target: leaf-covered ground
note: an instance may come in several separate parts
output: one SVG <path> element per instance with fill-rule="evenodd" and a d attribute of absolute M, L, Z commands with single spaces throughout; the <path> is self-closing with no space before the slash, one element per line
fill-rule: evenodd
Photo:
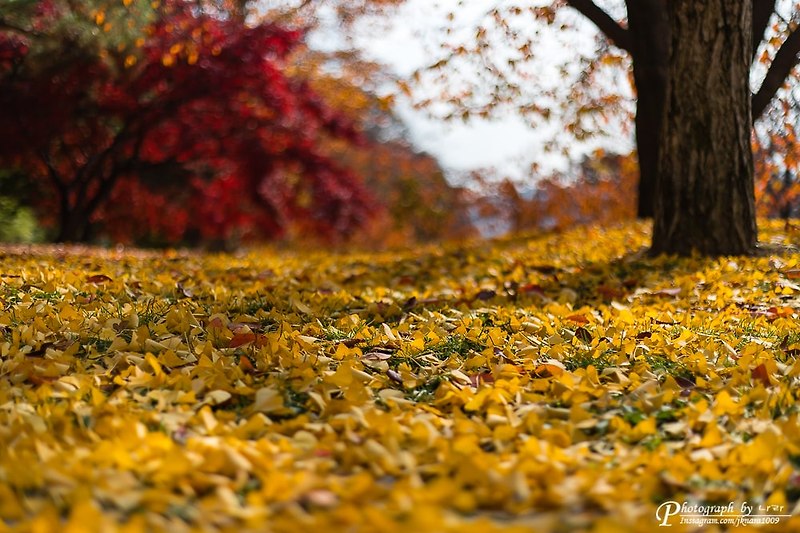
<path fill-rule="evenodd" d="M 751 259 L 650 259 L 640 253 L 648 239 L 646 227 L 630 225 L 607 230 L 583 229 L 544 237 L 383 254 L 255 253 L 241 256 L 47 249 L 5 250 L 0 269 L 0 531 L 382 531 L 608 531 L 656 529 L 655 508 L 663 501 L 781 505 L 791 515 L 800 495 L 800 425 L 796 395 L 800 364 L 800 255 L 784 251 Z M 789 244 L 780 225 L 762 229 L 761 240 Z M 800 519 L 786 518 L 780 530 L 800 529 Z"/>

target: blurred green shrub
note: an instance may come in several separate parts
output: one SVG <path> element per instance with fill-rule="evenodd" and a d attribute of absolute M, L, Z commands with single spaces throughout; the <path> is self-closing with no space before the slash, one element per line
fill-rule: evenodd
<path fill-rule="evenodd" d="M 28 183 L 19 173 L 9 169 L 0 169 L 0 242 L 20 243 L 43 242 L 46 237 L 45 229 L 39 224 L 35 213 L 28 205 L 27 201 L 30 196 L 37 193 L 29 188 Z"/>
<path fill-rule="evenodd" d="M 15 198 L 4 196 L 0 196 L 0 241 L 5 242 L 21 243 L 40 242 L 44 240 L 45 234 L 31 209 L 22 205 Z"/>

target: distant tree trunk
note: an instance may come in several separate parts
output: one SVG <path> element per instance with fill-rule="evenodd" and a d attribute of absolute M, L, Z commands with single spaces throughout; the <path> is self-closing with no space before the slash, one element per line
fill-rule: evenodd
<path fill-rule="evenodd" d="M 749 87 L 749 74 L 752 55 L 752 3 L 739 0 L 670 0 L 667 4 L 672 31 L 665 118 L 662 130 L 655 201 L 652 253 L 690 254 L 694 250 L 706 256 L 749 254 L 755 250 L 757 235 L 755 218 L 753 162 L 750 142 L 751 128 L 751 97 Z"/>
<path fill-rule="evenodd" d="M 627 2 L 630 51 L 633 61 L 633 72 L 637 95 L 637 107 L 635 123 L 635 132 L 640 172 L 640 178 L 638 190 L 637 218 L 649 218 L 653 217 L 655 186 L 658 168 L 660 135 L 666 95 L 670 39 L 670 28 L 666 5 L 666 0 L 635 0 Z"/>
<path fill-rule="evenodd" d="M 54 241 L 61 243 L 80 243 L 88 241 L 89 233 L 89 217 L 85 214 L 73 209 L 69 209 L 61 213 L 60 218 L 59 231 Z"/>

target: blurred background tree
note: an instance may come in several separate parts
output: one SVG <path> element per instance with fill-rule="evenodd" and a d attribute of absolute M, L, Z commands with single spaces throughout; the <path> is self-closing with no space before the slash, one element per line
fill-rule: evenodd
<path fill-rule="evenodd" d="M 289 25 L 293 9 L 253 18 L 250 3 L 238 1 L 192 1 L 94 0 L 78 4 L 56 0 L 16 0 L 0 21 L 0 104 L 15 111 L 0 118 L 0 165 L 20 177 L 27 195 L 16 198 L 35 211 L 50 238 L 59 241 L 109 241 L 156 245 L 168 244 L 233 243 L 256 239 L 303 238 L 374 246 L 472 235 L 459 187 L 451 187 L 435 159 L 416 151 L 406 139 L 407 132 L 386 103 L 365 87 L 381 75 L 379 66 L 361 61 L 355 54 L 320 54 L 303 45 L 307 26 Z M 337 73 L 327 68 L 332 60 L 341 64 Z"/>
<path fill-rule="evenodd" d="M 216 243 L 229 245 L 266 238 L 382 246 L 465 237 L 505 230 L 553 230 L 580 223 L 605 222 L 629 218 L 637 213 L 637 155 L 598 151 L 574 161 L 568 169 L 544 172 L 532 166 L 528 182 L 510 180 L 491 168 L 465 176 L 454 173 L 414 146 L 407 126 L 398 117 L 396 101 L 418 94 L 414 82 L 441 90 L 435 99 L 429 93 L 416 103 L 454 119 L 489 116 L 509 104 L 536 125 L 557 117 L 572 140 L 601 135 L 609 123 L 630 128 L 634 107 L 622 86 L 634 82 L 635 68 L 623 43 L 632 36 L 623 2 L 597 2 L 607 19 L 585 2 L 557 2 L 544 6 L 490 8 L 466 34 L 454 14 L 450 33 L 442 31 L 443 55 L 407 80 L 397 79 L 383 66 L 367 60 L 351 40 L 368 23 L 394 13 L 403 0 L 328 0 L 321 2 L 270 0 L 168 0 L 158 3 L 141 0 L 7 0 L 0 15 L 0 105 L 11 111 L 0 116 L 0 195 L 5 228 L 17 228 L 2 240 L 54 239 L 163 245 Z M 796 94 L 790 83 L 766 110 L 754 136 L 759 214 L 792 217 L 797 211 Z M 569 86 L 567 97 L 545 87 L 534 99 L 536 77 L 529 71 L 539 49 L 535 28 L 561 24 L 563 32 L 586 30 L 568 16 L 570 5 L 604 28 L 592 54 L 576 53 L 572 65 L 559 73 Z M 796 13 L 788 6 L 779 6 L 772 18 L 757 17 L 770 39 L 757 46 L 763 76 L 795 40 Z M 308 45 L 308 37 L 325 22 L 335 21 L 335 45 L 321 50 Z M 456 73 L 472 61 L 482 65 L 473 80 Z"/>

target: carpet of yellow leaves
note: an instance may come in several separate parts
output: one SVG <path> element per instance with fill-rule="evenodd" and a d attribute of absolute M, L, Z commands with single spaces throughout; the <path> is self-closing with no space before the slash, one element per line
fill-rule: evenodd
<path fill-rule="evenodd" d="M 630 225 L 603 230 L 583 229 L 543 237 L 381 254 L 256 252 L 240 256 L 46 249 L 5 251 L 0 267 L 0 531 L 495 531 L 650 531 L 658 528 L 654 509 L 665 500 L 782 506 L 791 515 L 800 496 L 800 425 L 796 395 L 800 364 L 800 255 L 785 250 L 755 258 L 693 259 L 647 258 L 640 252 L 648 240 L 646 226 Z M 763 224 L 762 241 L 787 242 L 777 225 Z M 799 519 L 787 517 L 780 530 L 800 530 Z"/>

